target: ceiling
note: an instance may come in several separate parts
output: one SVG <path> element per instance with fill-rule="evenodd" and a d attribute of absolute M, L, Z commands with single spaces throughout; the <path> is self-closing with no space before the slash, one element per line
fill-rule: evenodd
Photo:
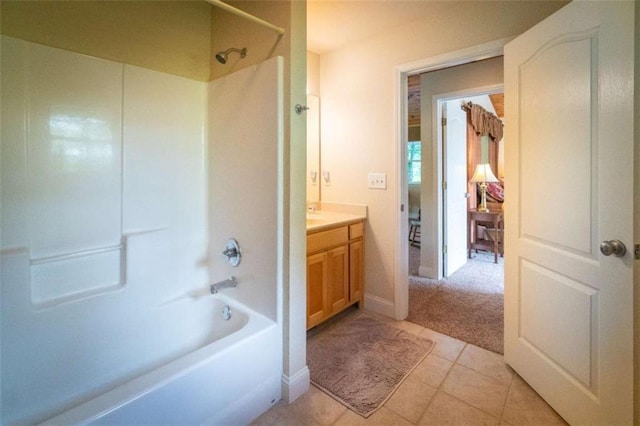
<path fill-rule="evenodd" d="M 425 19 L 455 5 L 455 1 L 407 0 L 307 0 L 307 49 L 318 54 L 322 54 L 342 47 L 352 42 L 365 39 L 374 36 L 379 33 L 401 26 L 405 26 L 408 22 Z"/>
<path fill-rule="evenodd" d="M 368 38 L 385 31 L 389 31 L 396 27 L 405 26 L 410 22 L 424 19 L 438 14 L 448 8 L 455 6 L 456 1 L 418 0 L 307 0 L 307 50 L 320 54 L 341 48 L 351 43 Z M 408 82 L 409 110 L 409 125 L 418 125 L 420 121 L 420 90 L 419 75 L 409 76 Z M 497 112 L 501 111 L 499 96 L 492 99 Z"/>
<path fill-rule="evenodd" d="M 421 98 L 420 83 L 420 74 L 408 76 L 408 126 L 416 126 L 420 125 L 420 102 Z M 504 93 L 497 94 L 492 94 L 488 96 L 496 112 L 496 115 L 500 118 L 504 118 Z"/>

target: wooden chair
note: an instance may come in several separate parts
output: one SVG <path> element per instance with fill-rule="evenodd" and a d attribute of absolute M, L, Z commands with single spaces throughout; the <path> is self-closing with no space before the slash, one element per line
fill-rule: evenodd
<path fill-rule="evenodd" d="M 419 214 L 417 219 L 410 219 L 409 241 L 411 245 L 419 247 L 420 246 L 421 228 L 421 212 L 419 209 Z"/>

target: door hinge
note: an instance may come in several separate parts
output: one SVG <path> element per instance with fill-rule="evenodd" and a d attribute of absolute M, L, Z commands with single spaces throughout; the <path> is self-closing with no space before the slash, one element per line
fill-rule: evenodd
<path fill-rule="evenodd" d="M 635 260 L 640 260 L 640 244 L 635 244 L 634 247 L 634 256 Z"/>
<path fill-rule="evenodd" d="M 447 124 L 447 119 L 446 117 L 442 117 L 441 121 L 441 125 L 444 126 L 448 125 Z"/>
<path fill-rule="evenodd" d="M 447 183 L 448 182 L 444 181 L 442 183 L 442 188 L 443 190 L 447 190 Z"/>
<path fill-rule="evenodd" d="M 443 254 L 447 254 L 447 245 L 443 245 L 442 250 Z"/>
<path fill-rule="evenodd" d="M 404 212 L 404 204 L 401 204 L 400 211 L 403 212 Z"/>

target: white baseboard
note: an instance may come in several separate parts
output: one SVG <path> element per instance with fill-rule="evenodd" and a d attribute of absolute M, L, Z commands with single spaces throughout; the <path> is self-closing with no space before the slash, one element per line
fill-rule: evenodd
<path fill-rule="evenodd" d="M 438 279 L 434 276 L 436 275 L 432 267 L 426 267 L 421 265 L 418 272 L 420 277 L 424 277 L 434 279 Z"/>
<path fill-rule="evenodd" d="M 370 295 L 365 294 L 364 300 L 364 304 L 366 309 L 388 317 L 394 318 L 394 302 L 376 296 Z"/>
<path fill-rule="evenodd" d="M 293 376 L 282 375 L 282 400 L 289 404 L 291 403 L 308 391 L 310 386 L 310 373 L 308 368 L 305 364 L 305 367 L 296 372 Z"/>

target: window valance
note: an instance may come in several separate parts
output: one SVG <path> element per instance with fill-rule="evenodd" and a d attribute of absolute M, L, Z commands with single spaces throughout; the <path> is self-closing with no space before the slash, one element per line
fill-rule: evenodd
<path fill-rule="evenodd" d="M 485 110 L 482 106 L 469 102 L 461 107 L 468 113 L 470 121 L 476 133 L 483 135 L 489 135 L 494 141 L 499 142 L 503 136 L 503 124 L 501 120 L 493 114 Z"/>

